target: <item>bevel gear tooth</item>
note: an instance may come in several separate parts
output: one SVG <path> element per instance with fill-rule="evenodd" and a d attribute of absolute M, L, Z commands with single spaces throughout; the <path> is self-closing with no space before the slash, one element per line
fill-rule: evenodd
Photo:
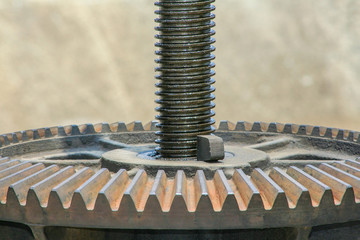
<path fill-rule="evenodd" d="M 312 207 L 310 195 L 308 189 L 292 178 L 286 173 L 278 167 L 274 167 L 269 173 L 269 177 L 283 189 L 287 198 L 289 206 L 289 208 L 294 209 L 292 208 L 301 207 L 307 209 L 311 208 Z"/>
<path fill-rule="evenodd" d="M 251 182 L 249 177 L 240 169 L 236 169 L 233 175 L 232 180 L 237 189 L 238 192 L 241 198 L 238 200 L 242 202 L 239 205 L 239 209 L 242 211 L 254 209 L 264 209 L 264 206 L 259 192 L 253 183 Z"/>
<path fill-rule="evenodd" d="M 207 211 L 213 211 L 213 208 L 212 203 L 210 198 L 206 180 L 204 172 L 202 170 L 198 170 L 194 178 L 194 182 L 195 202 L 195 206 L 196 212 Z"/>
<path fill-rule="evenodd" d="M 262 130 L 260 122 L 253 122 L 253 124 L 251 130 L 252 131 L 258 132 L 262 132 Z"/>
<path fill-rule="evenodd" d="M 10 185 L 20 180 L 44 169 L 45 167 L 42 163 L 38 163 L 38 164 L 30 166 L 30 167 L 23 169 L 5 177 L 0 180 L 0 202 L 4 204 L 7 200 L 7 193 Z"/>
<path fill-rule="evenodd" d="M 5 146 L 10 145 L 10 142 L 7 136 L 5 135 L 1 135 L 0 138 L 0 142 L 3 143 L 1 144 Z"/>
<path fill-rule="evenodd" d="M 288 207 L 288 203 L 286 198 L 285 193 L 275 182 L 260 169 L 259 168 L 255 168 L 252 173 L 251 175 L 251 179 L 257 188 L 262 198 L 263 203 L 266 210 L 270 210 L 280 208 Z"/>
<path fill-rule="evenodd" d="M 221 212 L 225 211 L 226 212 L 230 211 L 234 211 L 234 209 L 238 210 L 239 206 L 233 190 L 230 185 L 223 171 L 218 169 L 215 173 L 213 180 L 216 191 L 219 198 L 219 206 L 216 207 L 218 208 L 214 208 L 215 213 L 216 212 Z"/>
<path fill-rule="evenodd" d="M 81 134 L 85 135 L 88 134 L 94 134 L 96 133 L 93 124 L 88 123 L 86 124 L 82 124 L 78 126 L 80 133 Z"/>
<path fill-rule="evenodd" d="M 21 162 L 18 160 L 11 160 L 11 162 L 8 158 L 8 160 L 5 160 L 5 162 L 0 161 L 0 171 L 1 171 L 8 168 L 18 164 Z"/>
<path fill-rule="evenodd" d="M 9 196 L 13 194 L 13 199 L 17 199 L 18 203 L 22 206 L 25 206 L 27 197 L 27 195 L 31 186 L 37 183 L 53 174 L 59 170 L 59 167 L 56 165 L 52 165 L 48 167 L 41 170 L 21 179 L 14 183 L 9 186 L 7 197 L 10 199 Z"/>
<path fill-rule="evenodd" d="M 333 138 L 333 129 L 331 128 L 324 128 L 326 129 L 323 135 L 322 136 L 322 137 L 329 138 Z"/>
<path fill-rule="evenodd" d="M 57 129 L 57 136 L 64 137 L 62 136 L 67 136 L 67 134 L 65 130 L 65 127 L 61 126 L 58 126 Z"/>
<path fill-rule="evenodd" d="M 322 163 L 319 167 L 320 169 L 334 177 L 343 181 L 350 185 L 353 189 L 355 196 L 355 200 L 358 204 L 360 201 L 360 180 L 359 178 L 344 171 L 340 169 L 330 165 L 326 163 Z"/>
<path fill-rule="evenodd" d="M 282 133 L 287 134 L 292 134 L 293 132 L 293 125 L 288 123 L 287 122 L 284 126 Z"/>
<path fill-rule="evenodd" d="M 295 134 L 300 135 L 307 135 L 307 132 L 306 125 L 296 125 L 298 126 L 296 130 L 295 130 L 294 126 L 293 129 L 296 131 Z"/>
<path fill-rule="evenodd" d="M 170 210 L 170 206 L 167 205 L 165 201 L 166 196 L 167 190 L 168 181 L 165 173 L 163 170 L 159 170 L 156 175 L 152 188 L 150 191 L 148 199 L 146 203 L 145 210 L 143 211 L 151 211 L 155 213 L 158 213 L 162 211 L 165 212 Z"/>
<path fill-rule="evenodd" d="M 291 167 L 287 169 L 287 174 L 289 175 L 298 182 L 307 188 L 309 191 L 313 207 L 326 206 L 334 206 L 334 198 L 330 187 L 320 181 L 309 174 L 303 171 L 296 167 L 292 166 Z"/>
<path fill-rule="evenodd" d="M 125 123 L 123 122 L 117 122 L 112 124 L 114 124 L 115 127 L 116 125 L 116 132 L 126 132 L 128 131 Z"/>
<path fill-rule="evenodd" d="M 130 123 L 129 123 L 126 125 L 127 129 L 129 132 L 136 131 L 145 131 L 143 126 L 141 122 L 142 121 L 134 121 Z"/>
<path fill-rule="evenodd" d="M 312 130 L 310 135 L 316 137 L 320 137 L 320 127 L 318 126 L 314 126 Z"/>
<path fill-rule="evenodd" d="M 159 123 L 158 121 L 151 121 L 147 123 L 144 125 L 144 130 L 147 131 L 157 131 L 160 129 L 155 125 Z"/>
<path fill-rule="evenodd" d="M 37 202 L 39 206 L 43 208 L 47 207 L 51 190 L 58 185 L 75 174 L 75 170 L 71 165 L 60 170 L 40 181 L 30 187 L 29 191 L 27 196 L 26 205 L 32 206 L 36 205 Z"/>
<path fill-rule="evenodd" d="M 122 199 L 120 203 L 119 212 L 128 212 L 132 213 L 143 212 L 148 196 L 150 192 L 144 191 L 146 187 L 148 180 L 147 173 L 143 170 L 139 170 L 136 174 L 127 188 L 124 193 Z"/>
<path fill-rule="evenodd" d="M 15 173 L 20 171 L 26 168 L 28 168 L 32 166 L 32 164 L 28 162 L 23 162 L 5 169 L 1 170 L 0 173 L 0 179 Z"/>
<path fill-rule="evenodd" d="M 238 131 L 250 131 L 252 127 L 252 123 L 245 121 L 238 121 L 235 127 L 235 130 Z"/>
<path fill-rule="evenodd" d="M 117 173 L 113 175 L 111 179 L 107 182 L 99 192 L 95 203 L 94 210 L 100 212 L 104 210 L 117 211 L 119 210 L 120 204 L 121 201 L 124 193 L 131 181 L 125 169 L 120 169 Z"/>
<path fill-rule="evenodd" d="M 111 133 L 111 131 L 112 133 L 111 128 L 109 123 L 101 123 L 101 133 Z"/>
<path fill-rule="evenodd" d="M 276 133 L 278 132 L 277 123 L 273 122 L 271 122 L 268 126 L 267 131 L 266 129 L 267 132 Z"/>
<path fill-rule="evenodd" d="M 333 176 L 322 170 L 311 165 L 307 165 L 304 169 L 304 171 L 311 175 L 331 188 L 334 197 L 334 201 L 335 205 L 341 205 L 343 202 L 343 198 L 346 199 L 349 197 L 350 191 L 354 195 L 352 188 L 352 186 L 341 180 Z M 353 200 L 354 202 L 354 197 Z"/>
<path fill-rule="evenodd" d="M 336 134 L 336 139 L 340 140 L 344 140 L 344 130 L 343 129 L 339 129 L 337 135 Z"/>
<path fill-rule="evenodd" d="M 50 209 L 67 209 L 70 207 L 72 198 L 74 193 L 76 189 L 89 179 L 94 173 L 90 168 L 86 167 L 85 167 L 69 178 L 62 182 L 51 190 L 49 198 L 48 207 Z"/>
<path fill-rule="evenodd" d="M 36 130 L 33 130 L 33 135 L 32 139 L 35 140 L 41 139 L 40 133 L 39 133 L 38 129 L 34 129 Z"/>
<path fill-rule="evenodd" d="M 235 130 L 235 124 L 229 121 L 225 120 L 221 120 L 219 124 L 218 130 L 223 131 L 231 130 Z"/>
<path fill-rule="evenodd" d="M 353 167 L 360 169 L 360 162 L 352 160 L 345 160 L 345 163 Z"/>
<path fill-rule="evenodd" d="M 70 212 L 71 210 L 72 209 L 93 210 L 95 205 L 96 200 L 99 192 L 111 178 L 109 170 L 105 168 L 102 168 L 93 175 L 80 186 L 75 190 L 70 206 Z"/>
<path fill-rule="evenodd" d="M 360 169 L 357 168 L 342 162 L 333 162 L 335 163 L 331 163 L 331 165 L 335 166 L 335 167 L 344 171 L 348 173 L 357 177 L 360 177 Z"/>
<path fill-rule="evenodd" d="M 189 208 L 190 203 L 187 201 L 188 197 L 187 180 L 184 171 L 180 170 L 178 170 L 175 176 L 170 197 L 163 204 L 163 208 L 161 209 L 172 212 L 176 212 L 180 211 L 183 212 L 187 212 Z"/>
<path fill-rule="evenodd" d="M 13 133 L 13 143 L 19 143 L 21 140 L 21 132 L 17 132 Z"/>
<path fill-rule="evenodd" d="M 45 128 L 45 129 L 44 137 L 46 138 L 50 138 L 54 136 L 52 132 L 51 133 L 51 128 Z"/>

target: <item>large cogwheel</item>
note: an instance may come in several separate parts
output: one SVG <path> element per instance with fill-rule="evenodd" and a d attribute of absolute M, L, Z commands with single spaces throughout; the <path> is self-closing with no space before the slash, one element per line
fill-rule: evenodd
<path fill-rule="evenodd" d="M 222 121 L 214 134 L 222 137 L 225 145 L 225 158 L 216 162 L 200 162 L 190 158 L 186 162 L 154 158 L 156 122 L 151 122 L 145 125 L 135 122 L 126 125 L 121 122 L 110 124 L 102 123 L 45 128 L 0 135 L 0 219 L 4 226 L 19 223 L 29 226 L 36 239 L 65 239 L 70 236 L 59 230 L 77 228 L 77 238 L 91 239 L 91 235 L 86 235 L 86 229 L 106 229 L 95 233 L 96 239 L 109 238 L 114 236 L 131 239 L 143 236 L 159 239 L 164 236 L 173 237 L 185 236 L 189 239 L 217 239 L 221 237 L 236 239 L 252 231 L 244 229 L 269 229 L 250 233 L 249 237 L 259 237 L 273 229 L 268 238 L 279 239 L 307 239 L 312 227 L 360 220 L 360 162 L 356 159 L 360 155 L 359 132 L 313 126 L 257 122 L 253 123 L 243 122 L 233 123 Z"/>

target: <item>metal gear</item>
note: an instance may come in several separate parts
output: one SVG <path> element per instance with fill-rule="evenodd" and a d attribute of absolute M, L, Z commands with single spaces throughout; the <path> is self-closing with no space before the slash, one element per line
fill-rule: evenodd
<path fill-rule="evenodd" d="M 223 121 L 214 133 L 224 139 L 226 155 L 225 159 L 216 163 L 206 163 L 193 170 L 191 161 L 187 161 L 164 168 L 141 166 L 141 161 L 152 161 L 160 165 L 162 160 L 152 158 L 148 153 L 154 151 L 156 123 L 151 122 L 143 126 L 140 122 L 101 124 L 45 128 L 0 135 L 0 162 L 0 221 L 21 223 L 30 226 L 36 239 L 59 239 L 49 233 L 49 229 L 64 228 L 133 229 L 155 229 L 159 231 L 174 230 L 171 236 L 175 237 L 177 232 L 200 230 L 205 232 L 197 232 L 197 238 L 213 229 L 220 230 L 222 234 L 236 238 L 239 229 L 296 229 L 295 237 L 307 238 L 313 226 L 360 220 L 360 162 L 357 158 L 360 152 L 360 141 L 359 132 L 328 128 L 288 124 L 239 122 L 235 124 Z M 231 163 L 234 158 L 241 162 L 241 168 Z M 249 152 L 237 157 L 237 152 L 245 149 Z M 126 234 L 128 230 L 119 230 L 118 234 Z M 138 164 L 129 164 L 128 159 L 134 161 Z M 142 233 L 132 232 L 132 237 Z"/>

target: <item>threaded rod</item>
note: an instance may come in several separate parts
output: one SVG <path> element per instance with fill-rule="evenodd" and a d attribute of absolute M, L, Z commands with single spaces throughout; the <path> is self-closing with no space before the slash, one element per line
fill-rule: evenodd
<path fill-rule="evenodd" d="M 160 25 L 155 28 L 160 33 L 155 36 L 159 41 L 154 45 L 160 49 L 155 53 L 160 57 L 154 61 L 159 64 L 155 70 L 160 73 L 155 77 L 160 81 L 155 85 L 160 89 L 155 93 L 159 97 L 156 101 L 159 105 L 156 109 L 159 113 L 156 117 L 160 123 L 156 126 L 161 130 L 155 133 L 159 137 L 156 141 L 160 146 L 155 150 L 162 158 L 190 158 L 196 156 L 197 140 L 197 135 L 211 134 L 214 130 L 212 126 L 215 122 L 212 118 L 215 114 L 212 110 L 215 106 L 212 102 L 215 98 L 213 94 L 215 88 L 211 86 L 215 81 L 212 77 L 216 73 L 212 70 L 215 65 L 212 61 L 215 57 L 212 53 L 215 49 L 212 45 L 216 40 L 212 37 L 216 32 L 210 28 L 216 26 L 212 20 L 216 17 L 212 12 L 215 8 L 212 4 L 215 0 L 161 0 L 154 4 L 160 8 L 154 12 L 160 16 L 154 20 Z"/>

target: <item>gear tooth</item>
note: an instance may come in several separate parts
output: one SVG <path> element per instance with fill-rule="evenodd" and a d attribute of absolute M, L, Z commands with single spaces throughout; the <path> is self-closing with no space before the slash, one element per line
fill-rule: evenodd
<path fill-rule="evenodd" d="M 318 126 L 314 126 L 311 132 L 311 136 L 320 137 L 320 127 Z"/>
<path fill-rule="evenodd" d="M 48 177 L 39 182 L 32 186 L 29 190 L 28 197 L 26 201 L 26 205 L 30 205 L 30 208 L 36 203 L 38 202 L 40 206 L 44 208 L 47 206 L 49 198 L 50 193 L 53 187 L 57 186 L 58 185 L 65 180 L 75 174 L 75 169 L 71 166 L 69 166 L 62 169 Z M 33 196 L 29 195 L 31 193 Z"/>
<path fill-rule="evenodd" d="M 34 140 L 41 139 L 41 137 L 38 130 L 36 129 L 37 130 L 33 130 L 33 137 L 32 137 Z"/>
<path fill-rule="evenodd" d="M 245 174 L 241 169 L 237 169 L 234 173 L 232 180 L 239 193 L 240 197 L 239 208 L 242 212 L 248 209 L 263 209 L 263 205 L 262 200 L 260 196 L 260 194 L 252 182 L 251 182 L 249 177 L 245 175 Z"/>
<path fill-rule="evenodd" d="M 118 122 L 117 125 L 117 132 L 127 132 L 128 131 L 125 123 L 123 122 Z"/>
<path fill-rule="evenodd" d="M 198 170 L 195 176 L 194 180 L 194 184 L 195 206 L 196 212 L 199 212 L 208 211 L 213 208 L 209 195 L 205 176 L 203 171 L 202 170 Z"/>
<path fill-rule="evenodd" d="M 6 197 L 6 206 L 8 208 L 12 210 L 10 211 L 9 211 L 6 213 L 8 218 L 16 218 L 21 216 L 21 207 L 15 192 L 10 186 L 7 190 Z M 5 202 L 1 202 L 4 204 Z"/>
<path fill-rule="evenodd" d="M 20 205 L 24 206 L 25 205 L 28 192 L 31 186 L 35 184 L 48 177 L 59 170 L 59 168 L 57 165 L 53 165 L 48 167 L 30 175 L 10 185 L 10 189 L 12 189 L 16 196 L 20 204 Z"/>
<path fill-rule="evenodd" d="M 286 125 L 285 123 L 282 133 L 288 134 L 292 134 L 292 124 L 287 123 Z"/>
<path fill-rule="evenodd" d="M 354 132 L 353 131 L 349 131 L 347 138 L 348 141 L 354 141 Z"/>
<path fill-rule="evenodd" d="M 267 129 L 267 132 L 270 132 L 277 133 L 277 124 L 273 122 L 271 123 L 270 123 Z"/>
<path fill-rule="evenodd" d="M 239 206 L 236 199 L 233 191 L 223 171 L 221 170 L 217 170 L 215 174 L 213 179 L 219 198 L 219 203 L 220 203 L 219 207 L 221 211 L 234 211 L 234 209 L 239 209 Z"/>
<path fill-rule="evenodd" d="M 188 199 L 187 192 L 187 180 L 183 170 L 178 170 L 175 177 L 173 186 L 173 190 L 171 194 L 171 198 L 167 201 L 170 208 L 170 212 L 176 211 L 180 211 L 179 210 L 184 212 L 188 211 L 188 205 L 186 200 Z M 165 208 L 164 208 L 162 209 L 167 209 Z"/>
<path fill-rule="evenodd" d="M 5 146 L 10 145 L 10 142 L 7 136 L 5 135 L 1 135 L 0 138 L 0 142 L 3 143 L 1 144 Z"/>
<path fill-rule="evenodd" d="M 166 196 L 167 188 L 168 180 L 167 180 L 165 172 L 163 170 L 159 170 L 155 178 L 154 183 L 150 192 L 148 200 L 146 203 L 145 210 L 143 211 L 149 212 L 149 211 L 154 214 L 158 214 L 162 211 L 165 212 L 169 211 L 171 203 L 170 204 L 165 202 Z"/>
<path fill-rule="evenodd" d="M 226 120 L 221 120 L 219 124 L 218 130 L 225 130 L 223 131 L 229 130 L 228 121 Z"/>
<path fill-rule="evenodd" d="M 99 192 L 96 202 L 94 207 L 95 211 L 102 211 L 105 209 L 116 211 L 118 210 L 124 193 L 130 183 L 130 179 L 125 169 L 120 169 L 105 185 Z"/>
<path fill-rule="evenodd" d="M 21 140 L 21 133 L 20 132 L 17 132 L 13 133 L 13 142 L 15 143 L 19 143 Z"/>
<path fill-rule="evenodd" d="M 262 131 L 260 122 L 254 122 L 252 126 L 251 131 L 260 132 Z"/>
<path fill-rule="evenodd" d="M 111 129 L 110 125 L 107 123 L 101 123 L 101 133 L 111 133 L 112 132 Z"/>
<path fill-rule="evenodd" d="M 148 180 L 147 173 L 143 170 L 139 170 L 135 176 L 132 180 L 128 187 L 125 191 L 122 199 L 120 204 L 119 211 L 142 212 L 144 209 L 144 207 L 148 196 L 145 196 L 150 193 L 145 190 Z"/>
<path fill-rule="evenodd" d="M 243 121 L 238 121 L 236 124 L 235 130 L 238 131 L 245 131 L 245 122 Z"/>
<path fill-rule="evenodd" d="M 126 125 L 128 131 L 144 131 L 144 128 L 141 122 L 139 121 L 134 121 Z"/>
<path fill-rule="evenodd" d="M 270 178 L 260 169 L 259 168 L 255 168 L 251 175 L 251 179 L 257 188 L 262 198 L 264 204 L 264 208 L 268 210 L 279 208 L 277 207 L 283 208 L 288 206 L 287 200 L 284 191 Z"/>
<path fill-rule="evenodd" d="M 328 138 L 332 138 L 333 136 L 333 132 L 332 128 L 325 128 L 325 130 L 323 136 L 323 137 Z"/>
<path fill-rule="evenodd" d="M 45 128 L 45 138 L 49 138 L 54 136 L 53 135 L 50 129 L 51 128 Z"/>
<path fill-rule="evenodd" d="M 157 131 L 160 129 L 156 126 L 158 123 L 158 121 L 151 121 L 146 124 L 144 126 L 145 131 Z"/>
<path fill-rule="evenodd" d="M 312 201 L 312 205 L 315 207 L 322 206 L 333 206 L 334 204 L 333 196 L 330 188 L 326 185 L 310 175 L 296 167 L 293 166 L 287 169 L 287 174 L 304 186 L 309 190 L 310 196 Z"/>
<path fill-rule="evenodd" d="M 340 205 L 345 195 L 345 193 L 348 193 L 347 189 L 351 188 L 352 190 L 352 187 L 348 184 L 339 179 L 338 179 L 324 171 L 311 165 L 307 165 L 304 169 L 304 171 L 311 175 L 331 188 L 334 197 L 334 201 L 336 205 Z"/>
<path fill-rule="evenodd" d="M 235 130 L 238 131 L 250 131 L 252 128 L 252 123 L 245 121 L 238 121 L 235 127 Z"/>
<path fill-rule="evenodd" d="M 3 163 L 2 164 L 0 160 L 0 171 L 1 171 L 8 168 L 18 164 L 21 162 L 19 160 L 15 160 L 9 161 L 9 159 L 6 159 L 7 161 Z"/>
<path fill-rule="evenodd" d="M 0 164 L 2 164 L 10 161 L 11 160 L 7 157 L 3 157 L 5 158 L 0 158 Z"/>
<path fill-rule="evenodd" d="M 360 169 L 360 164 L 359 159 L 356 159 L 356 161 L 352 160 L 345 160 L 345 163 L 353 167 Z"/>
<path fill-rule="evenodd" d="M 333 163 L 332 164 L 332 165 L 344 171 L 357 177 L 360 177 L 360 169 L 357 168 L 342 162 L 335 162 Z"/>
<path fill-rule="evenodd" d="M 89 179 L 94 173 L 90 168 L 86 167 L 85 167 L 55 187 L 51 190 L 48 205 L 48 209 L 60 209 L 58 208 L 64 209 L 63 208 L 67 209 L 70 207 L 72 198 L 74 193 L 76 189 Z"/>
<path fill-rule="evenodd" d="M 110 179 L 110 173 L 108 169 L 104 168 L 100 170 L 99 170 L 75 190 L 72 201 L 71 202 L 70 209 L 81 209 L 85 210 L 85 208 L 88 210 L 93 210 L 95 205 L 96 199 L 99 192 L 103 187 Z"/>
<path fill-rule="evenodd" d="M 344 130 L 343 129 L 339 129 L 337 135 L 336 134 L 336 139 L 340 140 L 344 140 Z"/>
<path fill-rule="evenodd" d="M 62 126 L 58 126 L 57 131 L 57 135 L 60 136 L 67 136 L 66 131 L 65 133 L 65 128 Z"/>
<path fill-rule="evenodd" d="M 28 141 L 29 139 L 26 133 L 26 131 L 21 131 L 21 137 L 22 141 Z M 1 142 L 1 138 L 0 140 Z"/>
<path fill-rule="evenodd" d="M 80 131 L 79 127 L 76 125 L 71 125 L 71 131 L 70 135 L 73 136 L 82 134 L 80 132 Z"/>
<path fill-rule="evenodd" d="M 7 198 L 6 196 L 9 186 L 14 183 L 32 174 L 41 170 L 44 168 L 44 165 L 40 163 L 35 165 L 34 165 L 20 171 L 14 173 L 5 177 L 0 180 L 0 199 L 1 203 L 5 203 Z"/>
<path fill-rule="evenodd" d="M 23 162 L 25 163 L 21 163 L 11 167 L 5 169 L 0 171 L 0 179 L 15 173 L 31 166 L 31 163 L 27 162 Z"/>
<path fill-rule="evenodd" d="M 325 172 L 326 172 L 332 176 L 350 185 L 355 195 L 356 202 L 360 202 L 360 178 L 357 177 L 340 169 L 330 165 L 326 163 L 322 163 L 319 168 Z"/>
<path fill-rule="evenodd" d="M 278 167 L 274 167 L 270 172 L 269 177 L 272 179 L 283 189 L 288 200 L 288 203 L 290 208 L 294 208 L 299 206 L 308 208 L 312 207 L 310 195 L 308 189 L 307 189 L 302 185 L 280 169 Z"/>
<path fill-rule="evenodd" d="M 307 135 L 307 132 L 306 125 L 298 125 L 298 126 L 297 130 L 294 126 L 293 124 L 293 129 L 297 132 L 294 132 L 298 135 Z"/>
<path fill-rule="evenodd" d="M 91 124 L 84 124 L 80 126 L 79 127 L 80 133 L 83 134 L 95 134 L 96 132 L 94 126 Z"/>

